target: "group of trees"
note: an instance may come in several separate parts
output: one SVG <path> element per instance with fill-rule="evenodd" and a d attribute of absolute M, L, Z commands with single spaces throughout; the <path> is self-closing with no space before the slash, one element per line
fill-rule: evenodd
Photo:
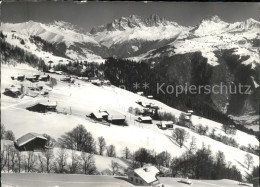
<path fill-rule="evenodd" d="M 96 77 L 103 79 L 104 77 L 103 71 L 103 67 L 102 63 L 100 66 L 99 64 L 94 62 L 80 61 L 76 61 L 72 62 L 70 61 L 69 63 L 65 64 L 58 64 L 53 66 L 53 69 L 57 71 L 62 71 L 72 75 L 75 75 L 81 77 L 87 77 L 91 78 Z"/>
<path fill-rule="evenodd" d="M 63 58 L 68 58 L 65 53 L 66 53 L 67 48 L 65 43 L 64 42 L 54 43 L 50 43 L 37 36 L 30 36 L 30 41 L 35 44 L 44 51 L 51 53 L 56 56 L 65 57 Z"/>
<path fill-rule="evenodd" d="M 14 46 L 6 42 L 5 37 L 0 39 L 0 43 L 2 59 L 3 59 L 1 63 L 8 63 L 8 61 L 13 59 L 18 63 L 26 63 L 31 66 L 43 71 L 47 71 L 49 68 L 42 59 L 33 54 L 26 51 L 16 46 Z M 21 41 L 25 42 L 22 40 L 21 40 Z M 1 37 L 1 33 L 0 35 Z"/>
<path fill-rule="evenodd" d="M 198 179 L 221 179 L 226 178 L 240 181 L 241 179 L 242 181 L 242 176 L 238 169 L 234 166 L 231 166 L 231 163 L 225 161 L 225 157 L 224 153 L 219 151 L 215 156 L 213 155 L 211 149 L 208 147 L 207 149 L 204 145 L 201 149 L 198 149 L 194 154 L 189 151 L 186 152 L 181 156 L 172 160 L 171 165 L 172 176 L 174 177 L 183 176 L 187 176 L 191 178 Z"/>
<path fill-rule="evenodd" d="M 122 87 L 133 92 L 143 91 L 145 95 L 153 95 L 155 99 L 160 101 L 170 106 L 183 111 L 187 111 L 189 109 L 193 110 L 198 115 L 219 122 L 228 126 L 234 126 L 235 128 L 250 134 L 257 135 L 251 130 L 249 130 L 241 125 L 233 123 L 235 122 L 224 114 L 212 107 L 209 103 L 212 102 L 209 95 L 202 95 L 185 93 L 179 94 L 177 98 L 174 94 L 170 94 L 166 92 L 165 87 L 162 88 L 167 94 L 158 94 L 158 85 L 170 85 L 174 87 L 178 85 L 182 85 L 186 82 L 192 81 L 191 83 L 198 86 L 206 84 L 210 84 L 207 78 L 211 73 L 210 68 L 199 53 L 192 56 L 192 64 L 187 64 L 179 59 L 177 55 L 173 57 L 177 59 L 164 58 L 160 63 L 153 65 L 143 62 L 138 63 L 128 60 L 122 59 L 108 58 L 102 66 L 102 71 L 104 71 L 104 76 L 110 80 L 113 85 Z M 145 82 L 149 84 L 149 88 L 145 89 L 141 88 L 137 89 L 133 86 L 136 82 L 141 84 Z M 186 73 L 191 71 L 191 75 L 187 76 L 187 80 L 180 79 Z M 171 66 L 179 66 L 175 68 L 168 68 Z M 177 72 L 177 70 L 183 69 L 184 72 L 181 71 Z M 175 63 L 171 62 L 176 59 Z M 188 79 L 192 75 L 192 79 Z M 168 72 L 173 71 L 175 72 Z"/>
<path fill-rule="evenodd" d="M 15 136 L 13 132 L 10 130 L 6 130 L 5 126 L 3 126 L 5 125 L 1 123 L 1 139 L 14 141 L 15 140 Z"/>
<path fill-rule="evenodd" d="M 107 145 L 104 137 L 100 137 L 95 141 L 91 133 L 87 131 L 83 125 L 79 125 L 60 137 L 57 142 L 52 138 L 46 134 L 44 135 L 48 140 L 48 145 L 51 147 L 55 146 L 58 148 L 52 149 L 47 149 L 40 153 L 30 152 L 20 152 L 16 150 L 12 144 L 8 144 L 1 148 L 1 171 L 23 172 L 66 173 L 95 174 L 99 174 L 96 168 L 94 154 L 105 155 L 109 157 L 117 157 L 115 145 Z M 157 153 L 153 150 L 149 150 L 145 148 L 140 148 L 133 153 L 127 146 L 121 152 L 121 157 L 127 160 L 130 164 L 129 168 L 137 168 L 149 163 L 155 165 L 160 169 L 169 168 L 171 172 L 169 173 L 166 172 L 165 175 L 174 177 L 181 176 L 189 176 L 190 178 L 201 179 L 216 179 L 227 178 L 235 180 L 242 180 L 242 176 L 238 169 L 229 162 L 225 162 L 225 156 L 223 152 L 219 152 L 214 156 L 210 148 L 203 145 L 201 149 L 197 149 L 196 138 L 192 135 L 190 143 L 186 145 L 187 151 L 181 156 L 177 158 L 173 158 L 169 152 L 165 151 Z M 190 135 L 184 128 L 175 128 L 171 137 L 182 147 Z M 123 168 L 119 163 L 113 160 L 110 165 L 110 170 L 105 174 L 120 175 Z M 249 170 L 254 166 L 254 159 L 250 154 L 246 154 L 244 162 L 246 168 Z M 1 125 L 1 137 L 3 137 L 6 132 L 3 125 Z M 251 179 L 254 173 L 251 174 L 247 177 Z"/>
<path fill-rule="evenodd" d="M 47 149 L 42 152 L 34 152 L 30 151 L 26 152 L 20 152 L 16 150 L 14 146 L 10 144 L 5 146 L 1 148 L 1 171 L 10 172 L 32 172 L 51 173 L 55 172 L 56 173 L 79 173 L 91 175 L 92 174 L 96 174 L 97 172 L 94 159 L 93 154 L 83 152 L 79 155 L 74 152 L 76 151 L 69 151 L 65 149 L 61 148 L 55 148 L 55 154 L 53 149 Z M 70 157 L 71 162 L 69 164 L 68 159 Z"/>

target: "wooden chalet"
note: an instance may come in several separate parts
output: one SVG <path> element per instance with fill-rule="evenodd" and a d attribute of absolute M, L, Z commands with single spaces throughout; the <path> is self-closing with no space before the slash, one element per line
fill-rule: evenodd
<path fill-rule="evenodd" d="M 48 75 L 41 75 L 38 80 L 41 81 L 45 81 L 45 82 L 50 80 L 50 76 Z"/>
<path fill-rule="evenodd" d="M 105 85 L 110 86 L 111 84 L 112 83 L 108 80 L 104 80 L 103 83 Z"/>
<path fill-rule="evenodd" d="M 112 123 L 110 124 L 119 125 L 124 125 L 125 124 L 124 121 L 125 123 L 125 118 L 127 118 L 123 115 L 116 114 L 118 115 L 109 115 L 108 118 L 108 122 Z"/>
<path fill-rule="evenodd" d="M 137 92 L 138 95 L 143 96 L 144 96 L 144 92 Z"/>
<path fill-rule="evenodd" d="M 30 107 L 27 107 L 27 110 L 37 112 L 45 113 L 49 111 L 53 111 L 54 112 L 56 111 L 57 103 L 55 102 L 41 102 L 43 103 L 38 103 Z"/>
<path fill-rule="evenodd" d="M 174 124 L 172 121 L 161 121 L 158 125 L 157 123 L 158 128 L 165 130 L 166 129 L 172 129 Z"/>
<path fill-rule="evenodd" d="M 159 187 L 163 187 L 163 184 L 161 184 L 158 178 L 157 178 L 160 173 L 160 171 L 154 166 L 143 166 L 145 167 L 135 169 L 129 172 L 128 173 L 128 178 L 129 182 L 135 185 L 136 186 L 148 186 Z"/>
<path fill-rule="evenodd" d="M 93 80 L 91 80 L 91 82 L 93 85 L 100 86 L 102 85 L 101 81 L 97 79 Z"/>
<path fill-rule="evenodd" d="M 39 79 L 35 76 L 28 76 L 30 77 L 26 77 L 26 81 L 27 80 L 31 82 L 37 82 L 38 80 Z"/>
<path fill-rule="evenodd" d="M 14 97 L 15 98 L 19 97 L 22 93 L 21 89 L 15 86 L 10 86 L 9 88 L 5 88 L 5 90 L 3 94 L 7 96 Z"/>
<path fill-rule="evenodd" d="M 25 75 L 18 75 L 16 76 L 11 76 L 12 81 L 13 80 L 24 81 L 25 77 Z"/>
<path fill-rule="evenodd" d="M 92 120 L 93 119 L 97 121 L 102 121 L 103 119 L 103 117 L 101 113 L 99 112 L 92 112 L 92 114 L 91 112 L 89 116 Z"/>
<path fill-rule="evenodd" d="M 148 95 L 147 98 L 149 99 L 153 99 L 153 96 L 152 95 Z"/>
<path fill-rule="evenodd" d="M 71 82 L 71 77 L 69 76 L 65 77 L 64 77 L 60 79 L 61 81 L 66 82 Z"/>
<path fill-rule="evenodd" d="M 137 122 L 138 120 L 141 124 L 142 123 L 152 124 L 152 118 L 149 116 L 141 116 L 139 118 L 138 116 Z"/>
<path fill-rule="evenodd" d="M 38 151 L 46 149 L 47 138 L 40 134 L 31 132 L 32 133 L 28 133 L 16 140 L 14 144 L 17 150 L 18 149 L 20 151 Z"/>
<path fill-rule="evenodd" d="M 103 119 L 108 119 L 109 113 L 107 111 L 103 110 L 99 110 L 99 113 L 102 115 Z"/>

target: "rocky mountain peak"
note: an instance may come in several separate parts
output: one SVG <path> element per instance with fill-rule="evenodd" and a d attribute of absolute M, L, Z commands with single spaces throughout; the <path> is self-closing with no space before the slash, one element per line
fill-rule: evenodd
<path fill-rule="evenodd" d="M 145 18 L 145 17 L 135 15 L 131 15 L 127 17 L 123 17 L 116 19 L 112 22 L 105 25 L 103 25 L 93 28 L 90 33 L 93 34 L 95 34 L 99 32 L 108 31 L 113 31 L 120 30 L 122 31 L 128 29 L 139 27 L 153 27 L 169 25 L 171 24 L 172 25 L 178 26 L 178 24 L 174 22 L 171 22 L 162 17 L 161 17 L 156 14 L 153 14 L 148 17 Z"/>
<path fill-rule="evenodd" d="M 201 24 L 203 22 L 208 22 L 209 21 L 213 22 L 218 23 L 222 21 L 219 17 L 218 15 L 210 15 L 201 20 Z"/>

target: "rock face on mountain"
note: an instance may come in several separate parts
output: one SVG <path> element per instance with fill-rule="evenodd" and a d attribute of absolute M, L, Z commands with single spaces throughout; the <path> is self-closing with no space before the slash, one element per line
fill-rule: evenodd
<path fill-rule="evenodd" d="M 162 18 L 155 14 L 154 14 L 149 17 L 145 18 L 140 16 L 135 15 L 131 15 L 128 17 L 122 17 L 118 19 L 116 19 L 112 22 L 105 25 L 99 26 L 94 28 L 89 32 L 92 34 L 97 34 L 98 32 L 111 31 L 118 31 L 116 30 L 124 31 L 128 29 L 138 28 L 147 27 L 155 27 L 171 25 L 178 27 L 180 27 L 177 23 L 168 21 L 164 18 Z"/>
<path fill-rule="evenodd" d="M 69 23 L 58 21 L 46 24 L 31 21 L 23 23 L 2 23 L 1 28 L 2 32 L 7 35 L 5 42 L 18 47 L 39 57 L 48 62 L 51 54 L 54 60 L 65 62 L 63 59 L 55 58 L 58 53 L 52 54 L 46 53 L 39 44 L 35 45 L 31 37 L 36 36 L 56 46 L 62 43 L 62 58 L 66 57 L 70 60 L 74 60 L 103 63 L 107 57 L 126 58 L 137 62 L 144 61 L 150 64 L 155 68 L 160 68 L 162 75 L 180 84 L 187 82 L 191 84 L 203 85 L 208 84 L 213 85 L 222 83 L 226 85 L 250 85 L 250 95 L 232 94 L 216 94 L 204 97 L 208 103 L 224 113 L 235 115 L 243 115 L 244 113 L 260 111 L 257 102 L 259 103 L 260 67 L 259 53 L 260 41 L 259 35 L 260 23 L 251 18 L 241 22 L 229 23 L 222 20 L 216 15 L 207 17 L 203 19 L 194 27 L 184 27 L 175 22 L 167 20 L 157 15 L 152 15 L 148 17 L 144 17 L 136 15 L 131 15 L 127 17 L 122 17 L 114 20 L 110 23 L 95 27 L 88 32 Z M 23 45 L 20 44 L 22 40 L 26 43 Z"/>

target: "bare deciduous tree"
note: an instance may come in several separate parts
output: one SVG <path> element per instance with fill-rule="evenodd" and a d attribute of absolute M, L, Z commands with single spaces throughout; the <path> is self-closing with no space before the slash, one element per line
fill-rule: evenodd
<path fill-rule="evenodd" d="M 61 148 L 57 151 L 57 156 L 56 160 L 57 166 L 57 172 L 59 173 L 63 173 L 65 171 L 65 167 L 67 163 L 67 158 L 68 156 L 65 149 Z"/>
<path fill-rule="evenodd" d="M 50 172 L 52 168 L 52 161 L 54 157 L 53 150 L 51 149 L 47 149 L 43 152 L 43 156 L 45 159 L 46 165 L 46 169 L 47 173 L 51 173 Z"/>
<path fill-rule="evenodd" d="M 16 151 L 14 147 L 11 147 L 10 150 L 10 155 L 11 169 L 14 173 L 15 171 L 16 159 L 15 161 L 16 157 Z"/>
<path fill-rule="evenodd" d="M 120 168 L 120 164 L 119 163 L 112 160 L 111 163 L 112 175 L 117 175 L 119 172 Z"/>
<path fill-rule="evenodd" d="M 21 154 L 17 149 L 16 152 L 16 157 L 17 161 L 18 171 L 20 174 L 21 170 L 22 158 Z"/>
<path fill-rule="evenodd" d="M 4 123 L 3 125 L 1 122 L 1 139 L 4 139 L 6 130 L 5 129 Z"/>
<path fill-rule="evenodd" d="M 3 171 L 5 166 L 6 166 L 7 162 L 7 156 L 5 147 L 1 147 L 1 171 Z"/>
<path fill-rule="evenodd" d="M 248 170 L 252 167 L 254 163 L 253 156 L 251 156 L 248 152 L 245 156 L 245 161 L 244 162 L 246 165 Z"/>
<path fill-rule="evenodd" d="M 116 157 L 115 146 L 113 145 L 111 145 L 107 147 L 107 156 L 110 157 Z"/>
<path fill-rule="evenodd" d="M 189 137 L 189 133 L 184 130 L 185 129 L 179 128 L 175 128 L 173 133 L 172 135 L 173 137 L 177 142 L 180 146 L 181 147 L 182 147 L 184 143 Z"/>
<path fill-rule="evenodd" d="M 197 147 L 196 144 L 196 137 L 194 136 L 192 136 L 190 144 L 189 151 L 190 154 L 194 154 L 194 152 L 195 152 Z"/>
<path fill-rule="evenodd" d="M 36 157 L 32 151 L 29 151 L 27 154 L 26 160 L 25 160 L 27 171 L 28 172 L 32 171 L 34 168 L 36 160 Z"/>
<path fill-rule="evenodd" d="M 93 154 L 89 154 L 89 153 L 82 152 L 81 154 L 82 166 L 84 174 L 86 174 L 90 175 L 95 173 L 96 172 L 96 168 L 95 163 L 94 156 Z"/>
<path fill-rule="evenodd" d="M 5 133 L 5 139 L 8 140 L 15 141 L 15 137 L 13 131 L 9 130 L 8 129 Z"/>
<path fill-rule="evenodd" d="M 105 140 L 102 136 L 98 138 L 98 146 L 99 150 L 97 151 L 99 151 L 99 155 L 103 155 L 103 154 L 105 150 L 106 146 L 106 144 Z"/>
<path fill-rule="evenodd" d="M 38 156 L 38 159 L 40 167 L 40 172 L 42 172 L 43 173 L 45 169 L 45 162 L 43 156 L 40 154 L 36 155 Z"/>
<path fill-rule="evenodd" d="M 71 165 L 69 166 L 70 172 L 70 173 L 74 174 L 77 173 L 80 165 L 80 162 L 79 157 L 74 150 L 72 150 L 71 157 Z"/>
<path fill-rule="evenodd" d="M 58 139 L 58 142 L 62 148 L 65 148 L 80 151 L 91 153 L 95 153 L 96 151 L 96 143 L 91 133 L 89 132 L 87 132 L 86 128 L 82 125 L 81 124 L 79 125 L 70 131 L 61 136 L 62 137 Z"/>

